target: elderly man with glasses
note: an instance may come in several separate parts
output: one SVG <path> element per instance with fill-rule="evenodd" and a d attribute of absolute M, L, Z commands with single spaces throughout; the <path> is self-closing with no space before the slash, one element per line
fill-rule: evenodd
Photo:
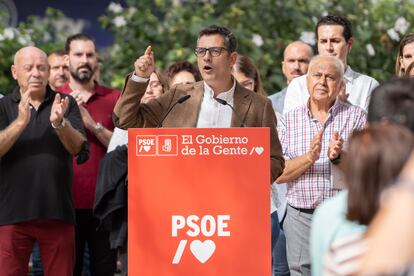
<path fill-rule="evenodd" d="M 150 75 L 155 70 L 154 53 L 149 45 L 144 54 L 136 60 L 134 73 L 127 78 L 123 92 L 114 110 L 116 125 L 124 129 L 135 127 L 155 127 L 159 126 L 168 127 L 218 128 L 239 127 L 270 127 L 271 157 L 271 178 L 269 184 L 273 182 L 283 171 L 284 165 L 280 144 L 276 130 L 276 120 L 271 101 L 244 88 L 232 77 L 232 68 L 237 58 L 237 42 L 233 33 L 225 27 L 213 25 L 200 31 L 195 52 L 199 69 L 203 80 L 192 84 L 183 84 L 175 86 L 169 91 L 153 101 L 145 104 L 140 104 L 139 100 L 144 94 Z M 173 108 L 171 106 L 178 102 L 182 102 Z M 166 116 L 168 109 L 170 113 Z"/>

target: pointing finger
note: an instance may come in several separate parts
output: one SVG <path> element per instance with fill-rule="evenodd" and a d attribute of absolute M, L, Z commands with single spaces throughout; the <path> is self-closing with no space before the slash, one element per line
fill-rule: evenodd
<path fill-rule="evenodd" d="M 152 47 L 150 46 L 148 46 L 145 51 L 144 55 L 151 55 L 152 51 Z"/>
<path fill-rule="evenodd" d="M 154 59 L 154 53 L 155 52 L 151 51 L 150 56 L 151 60 L 151 64 L 155 64 Z"/>

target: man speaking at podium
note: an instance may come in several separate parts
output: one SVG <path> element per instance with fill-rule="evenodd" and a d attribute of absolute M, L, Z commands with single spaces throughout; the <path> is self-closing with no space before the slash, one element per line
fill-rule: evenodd
<path fill-rule="evenodd" d="M 155 71 L 154 53 L 151 46 L 147 47 L 144 54 L 137 59 L 134 64 L 134 73 L 128 76 L 121 96 L 114 109 L 114 119 L 117 126 L 124 129 L 146 127 L 222 128 L 235 127 L 270 127 L 271 179 L 269 185 L 283 172 L 284 164 L 280 143 L 276 130 L 276 118 L 270 100 L 244 88 L 232 77 L 232 68 L 236 61 L 238 53 L 236 52 L 237 42 L 233 33 L 225 27 L 213 25 L 200 31 L 195 52 L 199 69 L 204 80 L 193 84 L 183 84 L 172 87 L 169 91 L 158 98 L 145 104 L 140 104 L 140 99 L 144 95 L 151 73 Z"/>

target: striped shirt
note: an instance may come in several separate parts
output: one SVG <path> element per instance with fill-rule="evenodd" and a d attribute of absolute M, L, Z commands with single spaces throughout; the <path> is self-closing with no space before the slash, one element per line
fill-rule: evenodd
<path fill-rule="evenodd" d="M 366 112 L 362 109 L 356 106 L 337 100 L 330 109 L 328 117 L 323 125 L 317 119 L 313 117 L 308 107 L 309 103 L 293 110 L 285 114 L 278 125 L 278 132 L 285 159 L 290 160 L 303 155 L 309 150 L 312 139 L 323 129 L 322 146 L 320 157 L 315 163 L 298 178 L 287 183 L 288 187 L 287 200 L 290 205 L 297 208 L 314 209 L 326 199 L 335 195 L 338 191 L 333 188 L 333 184 L 331 178 L 331 163 L 327 155 L 329 144 L 336 130 L 346 142 L 353 129 L 359 129 L 363 128 L 366 122 Z"/>

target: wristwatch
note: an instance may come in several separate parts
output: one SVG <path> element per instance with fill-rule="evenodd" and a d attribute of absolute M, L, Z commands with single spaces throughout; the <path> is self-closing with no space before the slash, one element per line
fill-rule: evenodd
<path fill-rule="evenodd" d="M 54 125 L 52 121 L 51 124 L 52 128 L 59 130 L 60 129 L 64 128 L 66 125 L 66 120 L 67 119 L 63 118 L 60 124 L 57 126 Z"/>
<path fill-rule="evenodd" d="M 96 122 L 96 124 L 94 128 L 95 128 L 95 133 L 97 134 L 103 131 L 104 129 L 103 125 L 102 124 L 98 122 L 97 124 Z"/>

